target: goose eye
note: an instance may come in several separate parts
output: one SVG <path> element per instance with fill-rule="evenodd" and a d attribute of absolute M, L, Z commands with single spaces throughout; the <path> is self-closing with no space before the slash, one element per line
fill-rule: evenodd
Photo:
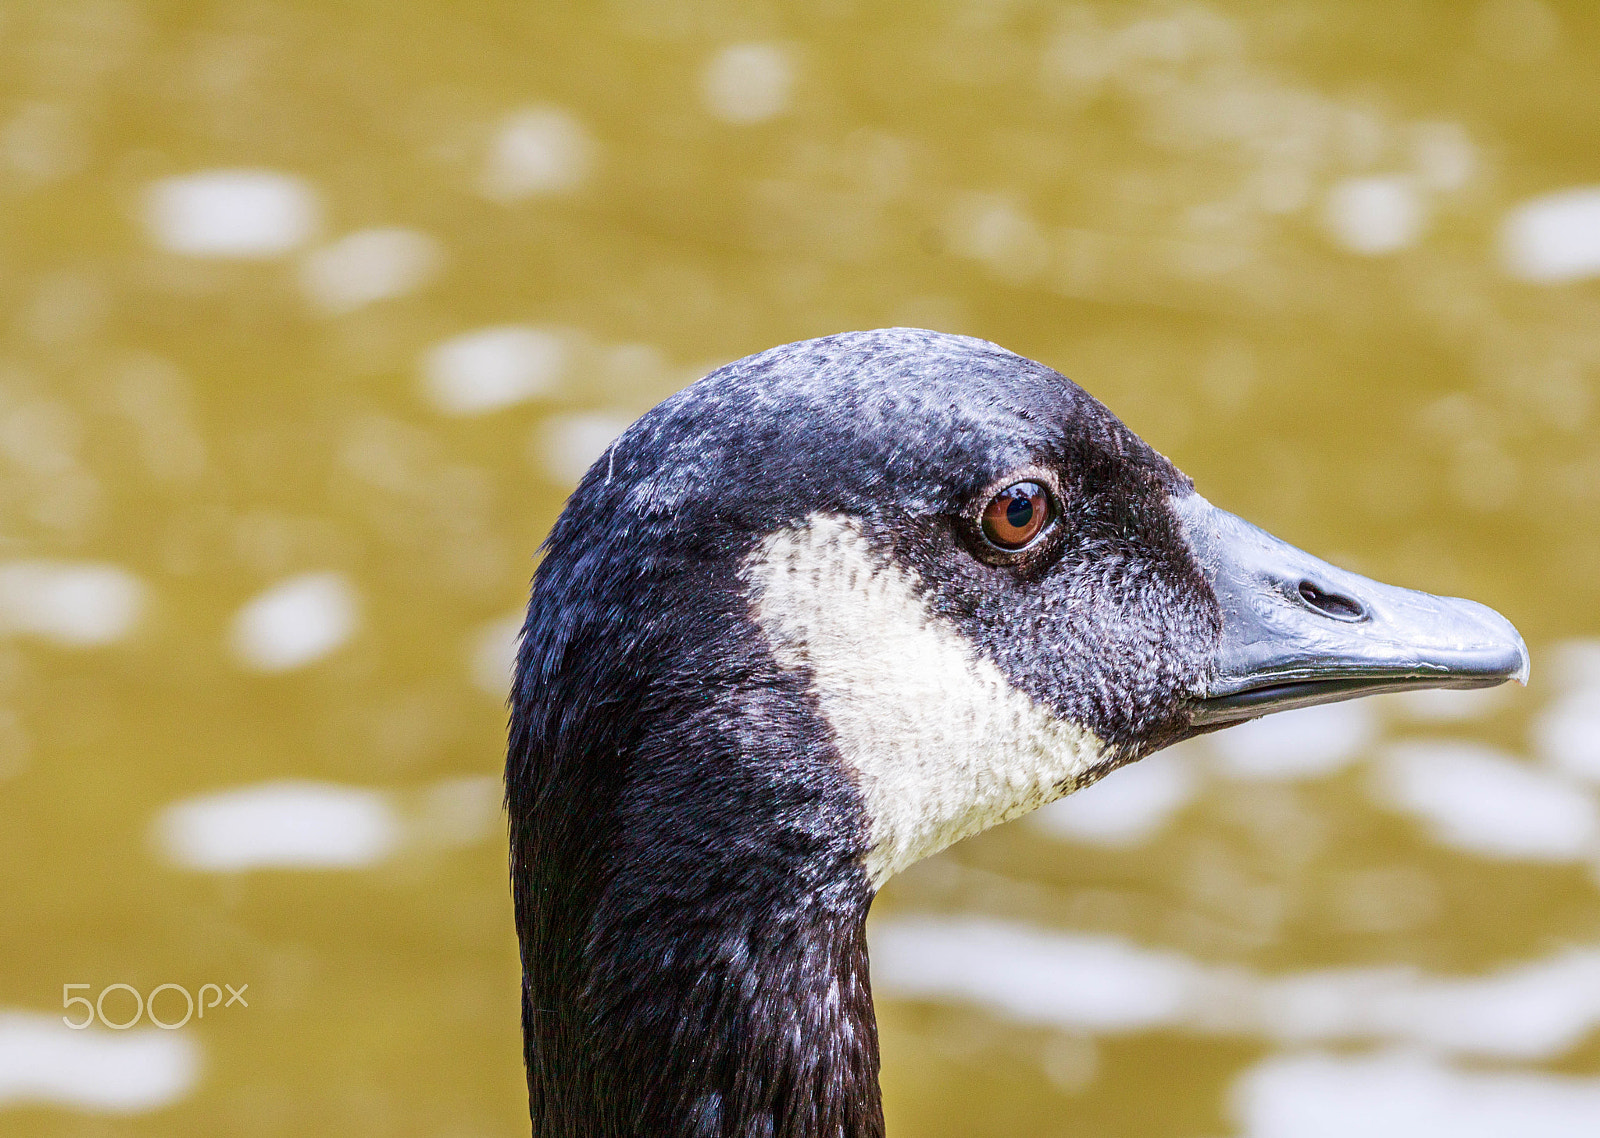
<path fill-rule="evenodd" d="M 981 526 L 985 539 L 1000 549 L 1014 551 L 1027 546 L 1042 532 L 1053 518 L 1052 504 L 1044 487 L 1035 482 L 1019 482 L 1003 489 L 990 500 L 982 513 Z"/>

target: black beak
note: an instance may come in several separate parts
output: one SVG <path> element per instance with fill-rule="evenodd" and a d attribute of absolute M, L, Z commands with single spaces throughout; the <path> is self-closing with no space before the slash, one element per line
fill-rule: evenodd
<path fill-rule="evenodd" d="M 1340 569 L 1309 555 L 1193 494 L 1173 501 L 1187 538 L 1222 607 L 1222 630 L 1212 672 L 1191 707 L 1195 727 L 1219 726 L 1279 711 L 1385 692 L 1435 687 L 1470 688 L 1494 686 L 1508 680 L 1527 681 L 1530 659 L 1521 637 L 1506 619 L 1484 605 L 1386 585 Z"/>

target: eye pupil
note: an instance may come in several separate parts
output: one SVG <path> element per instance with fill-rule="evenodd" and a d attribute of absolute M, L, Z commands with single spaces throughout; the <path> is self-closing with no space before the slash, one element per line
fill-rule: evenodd
<path fill-rule="evenodd" d="M 1051 499 L 1042 485 L 1035 482 L 1019 482 L 1005 488 L 993 496 L 983 511 L 981 525 L 984 536 L 989 543 L 1002 550 L 1015 551 L 1028 546 L 1043 532 L 1054 516 Z"/>

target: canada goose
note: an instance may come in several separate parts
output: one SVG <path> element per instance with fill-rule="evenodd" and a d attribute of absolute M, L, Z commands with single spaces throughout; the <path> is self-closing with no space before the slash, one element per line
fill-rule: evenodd
<path fill-rule="evenodd" d="M 1483 606 L 1382 585 L 1323 563 L 1204 501 L 1187 478 L 1063 375 L 979 339 L 892 328 L 789 344 L 727 365 L 668 399 L 631 426 L 585 475 L 552 530 L 535 575 L 515 680 L 507 773 L 512 882 L 524 973 L 523 1022 L 533 1132 L 540 1136 L 859 1137 L 883 1133 L 864 923 L 875 892 L 896 871 L 962 838 L 1033 809 L 1176 740 L 1269 712 L 1401 688 L 1484 686 L 1527 677 L 1527 650 L 1509 622 Z"/>

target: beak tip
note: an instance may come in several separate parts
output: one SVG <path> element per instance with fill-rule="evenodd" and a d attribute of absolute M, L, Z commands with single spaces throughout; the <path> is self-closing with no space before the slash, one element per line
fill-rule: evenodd
<path fill-rule="evenodd" d="M 1488 630 L 1491 634 L 1491 639 L 1499 641 L 1504 646 L 1500 651 L 1510 648 L 1511 666 L 1501 672 L 1502 681 L 1514 681 L 1523 686 L 1527 686 L 1531 670 L 1531 658 L 1525 641 L 1513 624 L 1504 616 L 1491 608 L 1473 603 L 1475 607 L 1488 618 Z"/>

